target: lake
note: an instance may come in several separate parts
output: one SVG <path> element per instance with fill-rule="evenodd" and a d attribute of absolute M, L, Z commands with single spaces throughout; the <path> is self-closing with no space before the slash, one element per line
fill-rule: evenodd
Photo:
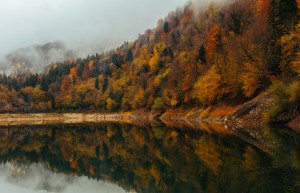
<path fill-rule="evenodd" d="M 300 192 L 300 135 L 289 128 L 259 128 L 252 134 L 243 129 L 226 130 L 225 128 L 220 129 L 197 129 L 174 124 L 171 128 L 157 123 L 141 126 L 113 123 L 84 124 L 64 124 L 1 126 L 0 131 L 0 180 L 1 192 L 14 193 L 40 193 L 44 192 L 71 193 L 83 192 L 88 193 L 117 193 L 126 192 L 149 193 L 264 193 Z"/>

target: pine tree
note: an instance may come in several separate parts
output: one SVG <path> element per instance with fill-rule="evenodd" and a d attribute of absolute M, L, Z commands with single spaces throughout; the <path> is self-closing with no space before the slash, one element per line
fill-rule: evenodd
<path fill-rule="evenodd" d="M 277 39 L 287 33 L 292 29 L 293 29 L 298 20 L 297 16 L 299 11 L 298 12 L 297 4 L 296 0 L 271 0 L 270 3 L 268 17 L 269 23 L 273 30 L 273 36 Z"/>
<path fill-rule="evenodd" d="M 44 77 L 43 77 L 40 84 L 41 90 L 46 91 L 48 91 L 48 86 L 46 81 Z"/>
<path fill-rule="evenodd" d="M 229 29 L 237 35 L 240 35 L 242 31 L 242 16 L 241 12 L 235 11 L 233 11 L 230 15 L 230 22 L 228 24 Z"/>
<path fill-rule="evenodd" d="M 77 76 L 80 77 L 82 77 L 82 75 L 84 67 L 84 63 L 82 62 L 80 62 L 79 67 L 77 72 Z"/>
<path fill-rule="evenodd" d="M 133 61 L 133 54 L 131 49 L 130 48 L 127 52 L 126 59 L 127 62 L 129 62 Z"/>
<path fill-rule="evenodd" d="M 95 87 L 98 91 L 99 87 L 99 81 L 98 77 L 96 77 L 95 82 Z"/>
<path fill-rule="evenodd" d="M 105 77 L 102 87 L 102 91 L 105 92 L 108 86 L 108 81 L 106 77 Z"/>
<path fill-rule="evenodd" d="M 203 44 L 202 44 L 199 49 L 197 59 L 197 61 L 201 61 L 202 63 L 206 63 L 206 57 L 205 48 Z"/>
<path fill-rule="evenodd" d="M 164 24 L 163 29 L 165 33 L 168 33 L 170 31 L 169 27 L 169 23 L 166 21 Z"/>
<path fill-rule="evenodd" d="M 119 68 L 123 65 L 124 61 L 123 56 L 119 54 L 113 54 L 111 57 L 112 61 L 117 67 L 118 68 Z"/>
<path fill-rule="evenodd" d="M 289 33 L 289 31 L 293 29 L 295 25 L 298 20 L 298 12 L 297 4 L 296 0 L 271 0 L 269 5 L 268 16 L 268 21 L 270 26 L 272 30 L 272 35 L 271 48 L 273 48 L 271 52 L 272 57 L 270 57 L 270 61 L 268 61 L 269 66 L 268 67 L 273 73 L 278 74 L 280 73 L 280 69 L 281 55 L 282 55 L 281 51 L 281 47 L 279 43 L 278 43 L 282 36 L 288 33 Z"/>

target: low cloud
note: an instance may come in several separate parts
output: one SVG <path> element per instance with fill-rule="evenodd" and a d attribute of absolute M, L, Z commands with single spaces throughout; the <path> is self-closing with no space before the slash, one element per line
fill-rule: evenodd
<path fill-rule="evenodd" d="M 67 49 L 65 45 L 61 42 L 51 42 L 41 45 L 34 45 L 29 47 L 18 49 L 9 53 L 5 57 L 6 71 L 8 70 L 12 73 L 17 74 L 21 74 L 27 72 L 42 72 L 46 66 L 54 62 L 57 62 L 73 58 L 77 55 L 75 52 L 69 49 Z M 4 66 L 3 69 L 5 70 Z"/>
<path fill-rule="evenodd" d="M 81 57 L 85 57 L 89 54 L 93 54 L 119 45 L 126 41 L 130 41 L 136 39 L 139 33 L 143 33 L 146 29 L 155 27 L 156 23 L 159 18 L 163 18 L 171 11 L 185 4 L 187 0 L 170 0 L 166 1 L 154 0 L 150 1 L 146 0 L 83 0 L 11 0 L 7 1 L 0 1 L 0 24 L 1 28 L 0 35 L 0 71 L 9 64 L 5 60 L 5 55 L 13 50 L 30 47 L 35 44 L 39 45 L 43 45 L 47 42 L 63 41 L 66 47 L 76 52 L 76 56 Z"/>

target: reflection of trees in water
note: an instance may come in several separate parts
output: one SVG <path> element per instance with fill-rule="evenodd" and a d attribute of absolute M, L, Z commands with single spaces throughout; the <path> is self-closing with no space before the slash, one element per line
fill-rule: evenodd
<path fill-rule="evenodd" d="M 111 124 L 92 124 L 88 125 L 55 125 L 42 128 L 38 127 L 10 128 L 10 136 L 7 136 L 7 129 L 0 129 L 0 161 L 4 163 L 15 160 L 30 163 L 44 162 L 51 171 L 73 175 L 88 176 L 89 178 L 107 180 L 115 183 L 127 190 L 135 190 L 139 192 L 239 192 L 283 192 L 287 190 L 294 192 L 299 188 L 299 179 L 300 173 L 299 168 L 299 138 L 291 140 L 289 133 L 278 133 L 268 130 L 276 142 L 280 144 L 274 154 L 269 155 L 242 141 L 232 136 L 224 136 L 211 134 L 201 131 L 165 128 L 160 126 L 141 128 L 129 125 Z M 294 132 L 292 136 L 297 136 Z"/>

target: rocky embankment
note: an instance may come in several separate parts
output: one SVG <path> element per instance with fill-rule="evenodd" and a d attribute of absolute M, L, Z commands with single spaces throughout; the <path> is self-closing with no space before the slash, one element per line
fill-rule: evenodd
<path fill-rule="evenodd" d="M 300 116 L 297 117 L 290 122 L 288 124 L 289 127 L 298 132 L 300 132 Z"/>
<path fill-rule="evenodd" d="M 274 98 L 270 92 L 263 92 L 263 93 L 259 95 L 255 98 L 243 104 L 232 113 L 224 117 L 224 124 L 231 127 L 238 128 L 258 128 L 264 126 L 265 126 L 264 114 L 267 112 L 274 103 Z"/>
<path fill-rule="evenodd" d="M 270 92 L 266 91 L 259 95 L 255 98 L 247 102 L 242 105 L 234 112 L 225 117 L 224 122 L 224 124 L 230 127 L 237 128 L 247 128 L 248 130 L 257 131 L 258 133 L 258 128 L 267 127 L 265 117 L 266 112 L 274 105 L 275 105 L 275 101 L 274 97 Z M 298 132 L 300 132 L 300 116 L 293 118 L 289 123 L 285 124 L 292 129 Z"/>
<path fill-rule="evenodd" d="M 267 152 L 271 153 L 273 149 L 276 145 L 274 141 L 265 132 L 268 128 L 264 123 L 264 116 L 265 112 L 269 110 L 274 103 L 274 97 L 268 92 L 264 92 L 252 100 L 241 105 L 233 107 L 225 106 L 220 106 L 210 107 L 206 109 L 185 109 L 181 108 L 177 109 L 169 110 L 161 116 L 161 120 L 167 125 L 172 126 L 178 126 L 179 124 L 192 127 L 193 128 L 200 128 L 208 131 L 209 132 L 225 134 L 233 134 L 246 141 Z"/>
<path fill-rule="evenodd" d="M 228 127 L 239 128 L 256 128 L 260 127 L 264 125 L 264 113 L 270 109 L 274 102 L 272 95 L 268 92 L 264 92 L 252 100 L 241 105 L 235 106 L 219 106 L 211 107 L 204 109 L 199 108 L 187 109 L 183 108 L 171 109 L 165 112 L 160 118 L 163 122 L 199 122 L 211 124 L 219 124 L 224 125 Z"/>

